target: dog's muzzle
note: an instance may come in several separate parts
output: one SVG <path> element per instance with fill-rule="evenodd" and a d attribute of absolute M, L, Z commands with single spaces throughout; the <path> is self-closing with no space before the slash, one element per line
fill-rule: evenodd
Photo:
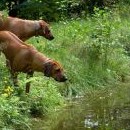
<path fill-rule="evenodd" d="M 48 40 L 53 40 L 54 38 L 54 36 L 50 36 L 52 37 L 48 37 Z"/>
<path fill-rule="evenodd" d="M 64 82 L 68 80 L 66 76 L 63 76 L 59 78 L 55 78 L 56 81 L 60 82 Z"/>

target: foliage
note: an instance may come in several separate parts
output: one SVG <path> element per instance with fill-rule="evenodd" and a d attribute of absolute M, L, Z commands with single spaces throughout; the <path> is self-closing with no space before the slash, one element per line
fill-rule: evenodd
<path fill-rule="evenodd" d="M 55 111 L 56 108 L 60 106 L 63 106 L 64 100 L 57 88 L 56 84 L 52 83 L 54 82 L 48 81 L 48 79 L 42 78 L 40 76 L 36 76 L 28 80 L 24 79 L 19 83 L 22 85 L 20 85 L 23 89 L 24 90 L 25 90 L 25 86 L 24 88 L 26 82 L 31 81 L 33 86 L 34 86 L 34 88 L 32 87 L 31 90 L 30 95 L 26 98 L 28 99 L 23 99 L 28 102 L 29 102 L 30 107 L 30 111 L 31 115 L 36 116 L 41 116 L 45 115 L 50 112 L 53 111 Z"/>
<path fill-rule="evenodd" d="M 28 108 L 26 107 L 24 107 L 26 103 L 22 101 L 20 101 L 20 98 L 15 96 L 9 96 L 5 93 L 0 96 L 0 129 L 9 129 L 11 130 L 19 128 L 20 129 L 26 129 L 24 130 L 30 129 L 29 125 L 27 124 L 29 119 L 28 118 L 27 114 Z"/>
<path fill-rule="evenodd" d="M 121 17 L 123 13 L 117 9 L 111 11 L 107 8 L 101 10 L 98 8 L 94 8 L 94 13 L 92 17 L 88 17 L 85 19 L 77 18 L 75 21 L 74 19 L 61 21 L 51 24 L 52 28 L 51 29 L 55 37 L 55 39 L 51 42 L 46 40 L 42 37 L 35 38 L 31 38 L 28 42 L 34 45 L 38 50 L 42 52 L 49 57 L 58 61 L 62 64 L 65 71 L 67 75 L 69 80 L 65 83 L 58 83 L 49 77 L 49 79 L 38 73 L 35 73 L 34 77 L 28 80 L 26 80 L 24 74 L 20 74 L 19 78 L 19 82 L 20 88 L 14 89 L 9 73 L 5 66 L 5 59 L 3 55 L 0 56 L 1 60 L 0 67 L 0 105 L 0 116 L 1 114 L 0 123 L 0 128 L 10 129 L 14 129 L 18 126 L 20 128 L 25 130 L 30 128 L 30 124 L 28 118 L 32 115 L 34 116 L 45 115 L 52 111 L 55 111 L 64 105 L 66 98 L 77 97 L 89 91 L 93 91 L 93 89 L 106 88 L 112 85 L 114 86 L 116 83 L 124 81 L 125 76 L 129 75 L 129 62 L 130 60 L 128 54 L 124 48 L 129 42 L 130 38 L 128 34 L 130 33 L 128 17 Z M 31 91 L 27 96 L 25 93 L 25 83 L 28 81 L 32 81 Z"/>
<path fill-rule="evenodd" d="M 16 16 L 19 17 L 26 19 L 43 19 L 49 21 L 57 21 L 62 20 L 65 18 L 75 18 L 84 16 L 85 18 L 88 13 L 90 14 L 94 12 L 94 7 L 102 8 L 110 6 L 115 4 L 116 2 L 117 4 L 117 0 L 108 0 L 110 1 L 102 0 L 92 0 L 94 1 L 86 0 L 50 0 L 52 1 L 44 0 L 11 0 L 13 1 L 7 0 L 3 0 L 1 1 L 0 2 L 0 8 L 1 10 L 5 9 L 8 10 L 8 14 L 14 17 Z"/>

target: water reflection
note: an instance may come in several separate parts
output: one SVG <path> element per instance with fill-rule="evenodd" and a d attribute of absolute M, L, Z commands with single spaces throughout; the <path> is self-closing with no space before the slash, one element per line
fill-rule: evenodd
<path fill-rule="evenodd" d="M 91 115 L 87 115 L 84 121 L 84 127 L 87 128 L 93 128 L 94 129 L 98 128 L 99 124 L 97 120 L 94 120 L 94 115 L 90 114 Z"/>
<path fill-rule="evenodd" d="M 41 129 L 37 129 L 39 130 L 130 130 L 130 95 L 129 97 L 130 91 L 130 87 L 120 87 L 113 90 L 104 90 L 102 91 L 100 90 L 96 92 L 91 93 L 87 93 L 85 97 L 75 101 L 73 101 L 73 104 L 68 107 L 56 112 L 55 114 L 48 119 L 43 121 L 41 121 L 43 126 Z M 36 128 L 32 130 L 37 130 Z"/>
<path fill-rule="evenodd" d="M 126 107 L 128 108 L 114 108 L 116 109 L 105 108 L 102 112 L 101 110 L 99 114 L 97 111 L 90 112 L 89 114 L 89 112 L 87 113 L 88 110 L 86 110 L 86 113 L 87 115 L 84 120 L 85 128 L 87 128 L 93 130 L 130 130 L 130 106 Z M 99 109 L 101 108 L 96 108 Z"/>

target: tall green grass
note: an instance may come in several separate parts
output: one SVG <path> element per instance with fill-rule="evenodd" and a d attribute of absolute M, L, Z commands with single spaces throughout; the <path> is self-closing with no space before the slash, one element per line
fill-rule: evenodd
<path fill-rule="evenodd" d="M 58 61 L 62 64 L 66 74 L 69 80 L 65 83 L 59 83 L 50 78 L 46 78 L 43 74 L 39 73 L 35 73 L 34 77 L 30 79 L 32 82 L 31 91 L 29 95 L 25 95 L 25 84 L 27 81 L 24 74 L 20 74 L 19 78 L 20 90 L 19 88 L 20 94 L 18 97 L 18 90 L 15 90 L 12 83 L 10 79 L 10 75 L 5 65 L 5 59 L 3 55 L 1 57 L 0 70 L 0 92 L 1 96 L 0 99 L 2 98 L 4 102 L 0 105 L 1 112 L 0 110 L 0 115 L 4 115 L 3 118 L 0 118 L 0 122 L 5 121 L 4 124 L 0 124 L 0 128 L 14 129 L 19 123 L 17 122 L 23 122 L 20 127 L 24 129 L 29 129 L 29 125 L 27 125 L 29 122 L 29 115 L 39 116 L 40 115 L 46 115 L 48 112 L 57 110 L 60 107 L 65 105 L 65 98 L 70 98 L 74 96 L 82 95 L 88 91 L 93 91 L 94 89 L 103 88 L 124 81 L 125 76 L 129 74 L 130 70 L 129 65 L 129 57 L 127 54 L 130 52 L 126 52 L 125 48 L 128 46 L 130 38 L 129 36 L 130 32 L 129 19 L 123 17 L 123 20 L 119 8 L 112 11 L 107 10 L 100 10 L 95 8 L 95 13 L 92 17 L 88 17 L 85 19 L 69 20 L 61 21 L 57 23 L 50 23 L 52 28 L 51 30 L 55 37 L 54 41 L 48 41 L 41 37 L 34 37 L 27 41 L 28 43 L 33 45 L 41 52 L 47 56 Z M 8 94 L 6 90 L 9 88 L 13 89 L 14 91 L 9 90 Z M 13 107 L 7 110 L 6 105 Z M 13 98 L 17 99 L 12 103 Z M 16 114 L 12 109 L 16 110 L 17 112 Z M 6 111 L 10 111 L 7 114 Z"/>
<path fill-rule="evenodd" d="M 70 81 L 68 84 L 67 89 L 69 86 L 69 90 L 72 95 L 81 93 L 89 88 L 94 88 L 106 86 L 109 83 L 113 83 L 113 84 L 122 80 L 122 76 L 129 73 L 129 57 L 125 54 L 128 53 L 125 49 L 126 45 L 129 40 L 128 34 L 129 30 L 128 27 L 129 23 L 124 20 L 124 24 L 117 10 L 112 12 L 107 10 L 100 10 L 95 8 L 95 13 L 92 18 L 88 17 L 85 19 L 69 20 L 62 22 L 52 24 L 53 33 L 56 39 L 50 42 L 46 40 L 42 42 L 42 38 L 40 38 L 40 44 L 33 43 L 38 49 L 38 50 L 42 52 L 48 56 L 57 60 L 61 62 L 63 65 Z M 32 43 L 33 41 L 35 39 L 32 39 Z"/>

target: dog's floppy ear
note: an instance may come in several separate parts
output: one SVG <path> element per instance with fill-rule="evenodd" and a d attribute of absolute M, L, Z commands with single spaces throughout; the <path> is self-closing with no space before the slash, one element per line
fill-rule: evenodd
<path fill-rule="evenodd" d="M 51 75 L 53 65 L 49 62 L 48 62 L 44 64 L 44 75 L 48 77 L 52 76 Z"/>
<path fill-rule="evenodd" d="M 41 20 L 39 21 L 40 27 L 43 31 L 45 35 L 48 29 L 48 25 L 49 26 L 45 21 Z"/>

